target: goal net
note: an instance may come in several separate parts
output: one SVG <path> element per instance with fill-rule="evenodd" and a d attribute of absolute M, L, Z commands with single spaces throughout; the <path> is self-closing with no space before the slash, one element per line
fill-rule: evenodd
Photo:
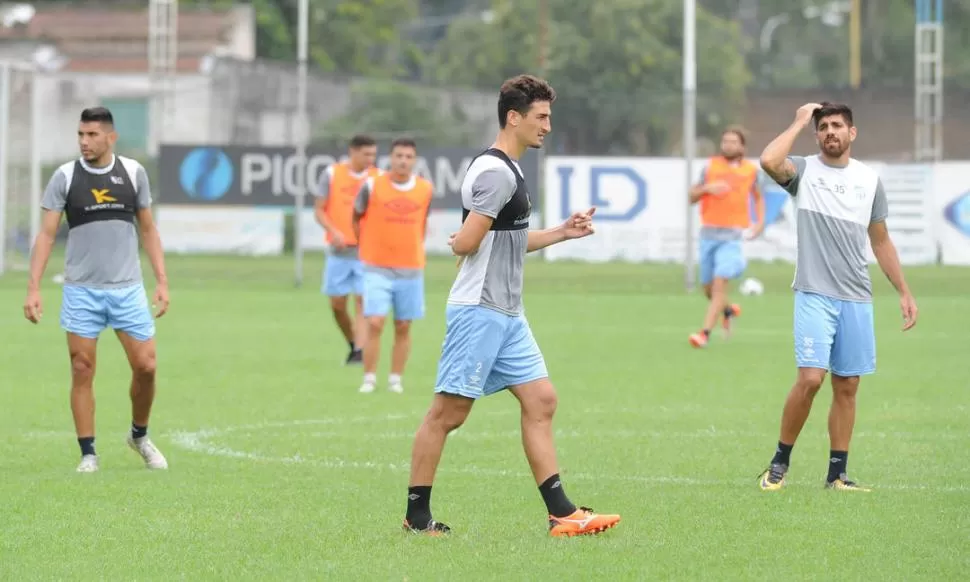
<path fill-rule="evenodd" d="M 0 62 L 0 275 L 12 271 L 26 270 L 28 266 L 30 249 L 40 225 L 40 199 L 43 186 L 42 181 L 38 136 L 39 132 L 39 113 L 37 106 L 39 95 L 35 88 L 36 75 L 30 66 L 7 62 Z"/>

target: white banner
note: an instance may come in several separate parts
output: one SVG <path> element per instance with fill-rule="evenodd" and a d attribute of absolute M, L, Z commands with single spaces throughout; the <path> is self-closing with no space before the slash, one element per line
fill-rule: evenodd
<path fill-rule="evenodd" d="M 550 260 L 573 259 L 596 262 L 614 260 L 668 262 L 683 262 L 686 250 L 687 212 L 686 163 L 679 158 L 548 157 L 546 161 L 547 227 L 558 225 L 570 212 L 596 206 L 597 235 L 574 243 L 552 247 L 546 255 Z M 888 225 L 904 264 L 930 264 L 936 262 L 937 250 L 934 220 L 934 167 L 929 165 L 891 165 L 876 162 L 868 164 L 881 173 L 890 208 Z M 744 243 L 744 253 L 749 260 L 794 262 L 796 235 L 794 206 L 787 192 L 762 174 L 766 229 L 761 238 Z M 697 206 L 690 209 L 694 216 L 694 238 L 700 231 Z M 698 177 L 707 160 L 696 160 L 694 167 Z M 970 217 L 963 222 L 970 225 Z"/>
<path fill-rule="evenodd" d="M 934 175 L 934 188 L 936 195 L 936 221 L 933 227 L 940 245 L 942 263 L 946 265 L 957 265 L 970 266 L 970 163 L 956 162 L 936 163 Z"/>
<path fill-rule="evenodd" d="M 280 255 L 284 246 L 284 213 L 283 209 L 233 206 L 212 207 L 160 205 L 157 210 L 157 222 L 164 250 L 171 253 L 223 253 L 245 255 Z"/>

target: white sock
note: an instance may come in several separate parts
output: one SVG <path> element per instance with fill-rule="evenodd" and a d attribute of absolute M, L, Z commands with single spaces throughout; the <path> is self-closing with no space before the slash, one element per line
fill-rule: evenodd
<path fill-rule="evenodd" d="M 390 374 L 388 380 L 389 384 L 392 385 L 398 385 L 402 383 L 402 379 L 401 375 L 395 374 Z"/>
<path fill-rule="evenodd" d="M 376 384 L 376 373 L 366 373 L 364 374 L 364 378 L 363 380 L 364 384 L 368 384 L 372 385 Z"/>

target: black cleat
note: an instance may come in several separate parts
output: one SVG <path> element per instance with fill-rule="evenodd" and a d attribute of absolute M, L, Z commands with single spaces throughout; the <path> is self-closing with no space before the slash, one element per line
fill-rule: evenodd
<path fill-rule="evenodd" d="M 349 353 L 345 363 L 345 365 L 354 365 L 361 364 L 363 360 L 362 353 L 362 349 L 354 349 Z"/>
<path fill-rule="evenodd" d="M 433 519 L 429 521 L 426 527 L 422 529 L 412 526 L 406 518 L 403 523 L 403 528 L 405 532 L 430 536 L 440 536 L 448 534 L 451 532 L 450 527 Z"/>

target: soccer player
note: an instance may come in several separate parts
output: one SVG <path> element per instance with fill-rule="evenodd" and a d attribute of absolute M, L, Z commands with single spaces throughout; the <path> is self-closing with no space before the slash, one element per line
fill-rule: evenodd
<path fill-rule="evenodd" d="M 741 314 L 740 305 L 728 303 L 728 290 L 730 281 L 743 275 L 746 264 L 741 244 L 745 229 L 750 225 L 750 198 L 755 198 L 756 222 L 746 238 L 753 239 L 760 235 L 764 228 L 764 203 L 758 182 L 760 172 L 755 164 L 744 159 L 746 139 L 742 128 L 733 125 L 722 133 L 720 145 L 721 154 L 711 158 L 703 171 L 701 182 L 692 188 L 689 194 L 691 204 L 699 203 L 701 213 L 700 252 L 700 279 L 709 302 L 701 331 L 689 336 L 689 344 L 699 348 L 707 345 L 711 331 L 719 317 L 723 316 L 722 330 L 728 335 L 732 318 Z"/>
<path fill-rule="evenodd" d="M 575 213 L 561 226 L 543 230 L 528 230 L 532 209 L 529 192 L 517 161 L 528 148 L 539 148 L 550 131 L 551 106 L 557 96 L 547 81 L 523 74 L 504 82 L 498 98 L 498 118 L 500 129 L 493 145 L 472 161 L 461 184 L 463 220 L 460 230 L 450 238 L 451 247 L 461 262 L 446 307 L 446 328 L 433 402 L 414 438 L 404 531 L 434 535 L 451 532 L 448 526 L 432 518 L 430 503 L 432 485 L 448 434 L 464 423 L 476 399 L 508 389 L 520 404 L 523 447 L 547 510 L 550 536 L 567 536 L 599 533 L 617 524 L 621 516 L 596 514 L 589 508 L 575 506 L 566 495 L 559 475 L 551 421 L 557 406 L 557 394 L 548 376 L 545 362 L 524 315 L 522 301 L 525 254 L 560 242 L 593 234 L 592 210 Z"/>
<path fill-rule="evenodd" d="M 78 135 L 81 157 L 60 166 L 49 181 L 42 199 L 43 214 L 41 230 L 34 244 L 24 315 L 36 325 L 42 317 L 40 283 L 52 250 L 62 214 L 66 215 L 68 230 L 60 324 L 66 332 L 71 368 L 71 406 L 82 457 L 77 472 L 97 472 L 99 465 L 95 447 L 95 404 L 93 386 L 96 364 L 96 348 L 99 335 L 107 327 L 113 328 L 125 351 L 132 373 L 130 396 L 132 404 L 132 424 L 126 443 L 142 457 L 148 469 L 167 469 L 167 460 L 147 436 L 150 413 L 155 394 L 156 368 L 155 325 L 144 290 L 138 247 L 138 231 L 157 280 L 153 301 L 159 318 L 168 310 L 169 294 L 161 241 L 152 216 L 150 187 L 146 171 L 137 161 L 112 153 L 117 138 L 111 112 L 103 107 L 85 109 L 81 114 Z"/>
<path fill-rule="evenodd" d="M 388 387 L 392 392 L 403 393 L 402 377 L 411 348 L 410 329 L 412 321 L 424 318 L 424 269 L 426 260 L 424 243 L 433 188 L 429 181 L 412 173 L 417 156 L 416 143 L 408 138 L 398 138 L 391 144 L 389 172 L 366 179 L 354 203 L 353 228 L 360 243 L 360 256 L 363 266 L 363 309 L 367 330 L 363 353 L 364 378 L 359 390 L 362 394 L 373 392 L 376 385 L 376 370 L 379 358 L 381 336 L 386 317 L 394 307 L 394 339 Z"/>
<path fill-rule="evenodd" d="M 357 135 L 350 140 L 348 161 L 329 165 L 322 176 L 316 190 L 315 216 L 320 225 L 325 229 L 328 246 L 328 254 L 323 275 L 322 292 L 329 296 L 335 321 L 349 345 L 350 350 L 345 364 L 358 364 L 362 362 L 362 348 L 366 331 L 362 307 L 363 273 L 358 254 L 357 239 L 352 226 L 354 201 L 364 181 L 381 173 L 374 165 L 377 154 L 377 145 L 374 139 L 365 135 Z M 355 296 L 355 321 L 351 320 L 348 307 L 348 298 L 351 294 Z"/>
<path fill-rule="evenodd" d="M 790 464 L 790 454 L 827 372 L 831 371 L 833 398 L 828 423 L 831 449 L 826 487 L 834 490 L 869 491 L 847 477 L 847 458 L 855 417 L 857 393 L 861 376 L 874 373 L 876 361 L 871 285 L 868 273 L 866 245 L 867 237 L 879 265 L 899 294 L 904 331 L 915 326 L 918 308 L 905 280 L 895 248 L 885 225 L 889 206 L 877 171 L 851 157 L 851 145 L 857 134 L 851 109 L 846 105 L 809 103 L 798 109 L 793 123 L 767 146 L 759 159 L 766 173 L 793 196 L 797 211 L 797 260 L 794 281 L 794 343 L 798 373 L 783 410 L 779 442 L 773 459 L 758 481 L 762 490 L 773 491 L 783 487 Z M 809 157 L 788 156 L 799 133 L 812 122 L 820 152 Z"/>

